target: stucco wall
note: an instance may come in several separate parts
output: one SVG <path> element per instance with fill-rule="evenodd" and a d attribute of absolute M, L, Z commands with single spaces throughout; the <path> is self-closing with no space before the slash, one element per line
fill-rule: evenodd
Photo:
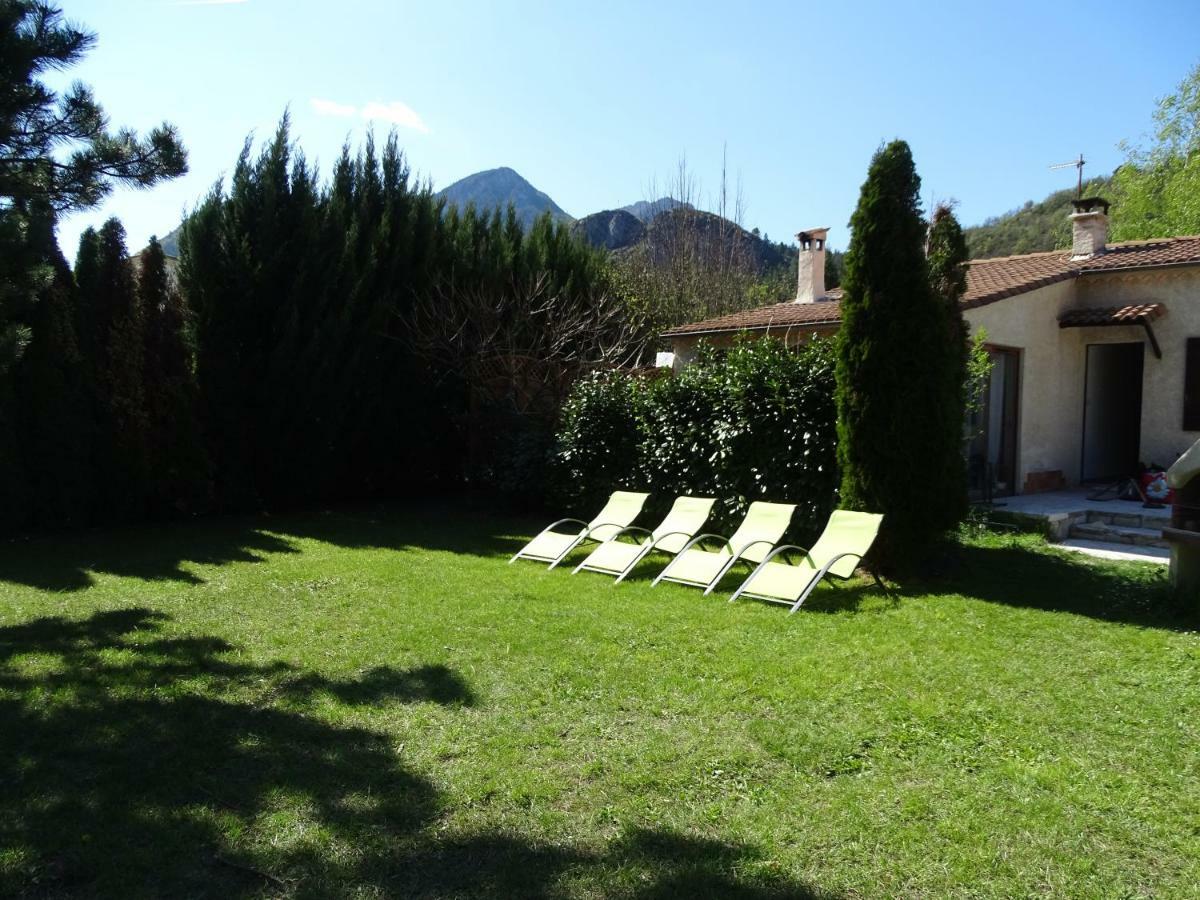
<path fill-rule="evenodd" d="M 1200 437 L 1200 432 L 1186 432 L 1182 429 L 1183 397 L 1187 337 L 1200 337 L 1200 268 L 1190 267 L 1083 277 L 1076 282 L 1080 306 L 1105 307 L 1136 303 L 1161 302 L 1166 308 L 1166 315 L 1151 324 L 1164 357 L 1156 359 L 1147 341 L 1145 350 L 1140 455 L 1142 460 L 1168 466 Z M 1108 340 L 1144 340 L 1144 329 L 1138 328 L 1075 329 L 1084 333 L 1087 343 L 1099 343 Z"/>
<path fill-rule="evenodd" d="M 1070 482 L 1079 477 L 1080 433 L 1083 405 L 1083 369 L 1072 362 L 1076 354 L 1064 351 L 1063 342 L 1070 343 L 1075 336 L 1068 329 L 1064 335 L 1057 322 L 1060 311 L 1074 305 L 1074 285 L 1070 282 L 1063 282 L 967 311 L 966 318 L 973 334 L 983 328 L 991 345 L 1020 350 L 1017 468 L 1016 484 L 1019 490 L 1029 472 L 1060 470 Z"/>
<path fill-rule="evenodd" d="M 1088 344 L 1134 342 L 1145 343 L 1140 459 L 1168 466 L 1200 436 L 1181 429 L 1186 337 L 1200 337 L 1200 268 L 1089 275 L 967 311 L 966 317 L 973 331 L 984 327 L 990 344 L 1021 349 L 1021 371 L 1017 485 L 1023 485 L 1029 472 L 1061 470 L 1070 484 L 1078 483 L 1081 471 L 1086 348 Z M 1161 361 L 1154 356 L 1141 325 L 1099 328 L 1058 328 L 1058 315 L 1068 307 L 1105 307 L 1161 301 L 1167 308 L 1167 315 L 1152 324 L 1164 355 Z"/>

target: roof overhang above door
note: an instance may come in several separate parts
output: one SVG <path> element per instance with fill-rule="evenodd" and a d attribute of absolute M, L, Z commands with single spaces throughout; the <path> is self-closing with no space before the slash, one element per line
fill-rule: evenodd
<path fill-rule="evenodd" d="M 1166 305 L 1159 303 L 1147 303 L 1105 308 L 1078 308 L 1065 311 L 1058 318 L 1059 328 L 1086 327 L 1101 327 L 1142 326 L 1156 358 L 1161 359 L 1162 353 L 1151 324 L 1155 320 L 1166 314 Z"/>

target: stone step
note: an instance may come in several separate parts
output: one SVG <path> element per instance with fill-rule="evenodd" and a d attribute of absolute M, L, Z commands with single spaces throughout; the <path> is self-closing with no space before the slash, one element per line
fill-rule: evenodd
<path fill-rule="evenodd" d="M 1125 526 L 1100 522 L 1073 522 L 1070 527 L 1068 537 L 1073 538 L 1105 542 L 1115 544 L 1168 548 L 1168 545 L 1162 537 L 1162 527 Z"/>
<path fill-rule="evenodd" d="M 1121 527 L 1144 528 L 1158 528 L 1167 527 L 1170 522 L 1170 511 L 1168 507 L 1163 509 L 1146 510 L 1139 512 L 1103 512 L 1090 510 L 1085 513 L 1085 522 L 1090 523 L 1097 523 Z"/>
<path fill-rule="evenodd" d="M 1071 538 L 1054 545 L 1066 550 L 1105 559 L 1126 561 L 1145 562 L 1163 565 L 1169 564 L 1169 550 L 1155 546 L 1139 546 L 1119 543 Z"/>

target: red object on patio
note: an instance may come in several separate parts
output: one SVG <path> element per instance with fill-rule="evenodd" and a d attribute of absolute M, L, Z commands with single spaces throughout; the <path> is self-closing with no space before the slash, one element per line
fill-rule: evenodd
<path fill-rule="evenodd" d="M 1146 500 L 1154 503 L 1171 504 L 1174 500 L 1175 492 L 1169 486 L 1166 480 L 1166 474 L 1163 470 L 1156 472 L 1143 472 L 1140 477 L 1140 485 Z"/>

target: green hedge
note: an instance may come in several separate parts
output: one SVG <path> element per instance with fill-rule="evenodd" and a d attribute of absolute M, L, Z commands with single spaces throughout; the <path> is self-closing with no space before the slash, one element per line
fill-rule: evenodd
<path fill-rule="evenodd" d="M 836 412 L 834 400 L 834 355 L 831 343 L 818 338 L 795 350 L 775 339 L 741 341 L 722 358 L 712 350 L 703 351 L 698 362 L 669 377 L 646 378 L 619 372 L 596 373 L 578 382 L 563 410 L 555 448 L 555 483 L 558 503 L 585 516 L 600 506 L 607 494 L 618 487 L 651 491 L 650 519 L 666 509 L 679 493 L 718 497 L 711 526 L 722 529 L 734 528 L 752 500 L 796 503 L 792 534 L 805 540 L 821 529 L 833 505 L 836 485 Z"/>

